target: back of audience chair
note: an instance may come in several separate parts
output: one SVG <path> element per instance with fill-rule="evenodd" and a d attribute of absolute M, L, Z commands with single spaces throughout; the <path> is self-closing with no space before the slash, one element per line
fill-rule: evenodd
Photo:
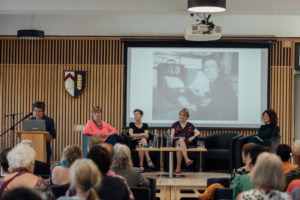
<path fill-rule="evenodd" d="M 65 185 L 55 185 L 51 186 L 51 189 L 56 199 L 62 196 L 66 196 L 65 195 L 67 191 L 70 186 L 69 184 Z"/>

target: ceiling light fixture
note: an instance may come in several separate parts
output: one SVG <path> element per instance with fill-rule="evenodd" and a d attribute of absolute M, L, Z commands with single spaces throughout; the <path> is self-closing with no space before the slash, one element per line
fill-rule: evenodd
<path fill-rule="evenodd" d="M 188 0 L 188 11 L 198 13 L 211 13 L 222 12 L 226 11 L 226 0 Z"/>
<path fill-rule="evenodd" d="M 38 30 L 33 28 L 33 25 L 34 17 L 32 14 L 30 22 L 30 28 L 26 29 L 22 29 L 17 31 L 17 36 L 19 39 L 34 40 L 40 39 L 44 39 L 44 31 L 42 30 Z"/>

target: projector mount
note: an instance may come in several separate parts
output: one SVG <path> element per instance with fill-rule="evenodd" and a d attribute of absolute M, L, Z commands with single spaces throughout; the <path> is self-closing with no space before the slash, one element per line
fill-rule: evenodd
<path fill-rule="evenodd" d="M 190 15 L 195 21 L 198 25 L 203 25 L 207 26 L 208 30 L 205 32 L 202 33 L 205 34 L 210 34 L 212 30 L 213 30 L 215 26 L 213 22 L 209 20 L 211 16 L 211 14 L 205 14 L 201 13 L 203 14 L 197 13 L 191 13 Z"/>

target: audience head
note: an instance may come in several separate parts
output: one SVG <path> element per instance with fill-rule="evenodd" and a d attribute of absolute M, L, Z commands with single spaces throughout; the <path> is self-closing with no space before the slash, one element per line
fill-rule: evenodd
<path fill-rule="evenodd" d="M 26 144 L 19 144 L 16 146 L 8 153 L 7 158 L 9 164 L 9 168 L 13 170 L 13 171 L 17 169 L 24 168 L 33 173 L 34 171 L 34 165 L 36 154 L 36 153 L 33 148 Z"/>
<path fill-rule="evenodd" d="M 103 139 L 97 136 L 90 136 L 88 139 L 88 149 L 92 148 L 94 146 L 104 143 Z"/>
<path fill-rule="evenodd" d="M 183 109 L 179 111 L 179 117 L 180 121 L 185 121 L 189 118 L 190 114 L 188 109 L 187 108 L 183 108 Z"/>
<path fill-rule="evenodd" d="M 264 123 L 266 124 L 277 125 L 278 121 L 277 115 L 275 111 L 271 109 L 268 109 L 264 111 L 262 115 Z"/>
<path fill-rule="evenodd" d="M 108 143 L 103 143 L 99 145 L 101 146 L 105 149 L 106 149 L 109 154 L 111 159 L 113 159 L 114 155 L 115 154 L 114 149 L 112 145 Z"/>
<path fill-rule="evenodd" d="M 283 172 L 282 163 L 279 157 L 276 155 L 272 153 L 264 152 L 259 155 L 256 163 L 254 167 L 251 175 L 253 184 L 257 186 L 258 187 L 266 188 L 283 191 L 284 190 L 285 184 L 285 177 Z"/>
<path fill-rule="evenodd" d="M 77 146 L 75 145 L 71 145 L 66 147 L 65 147 L 62 154 L 61 163 L 66 163 L 70 166 L 78 159 L 83 157 L 81 149 Z"/>
<path fill-rule="evenodd" d="M 249 156 L 249 154 L 251 150 L 256 144 L 254 143 L 246 143 L 248 144 L 244 144 L 242 148 L 242 160 L 245 165 L 247 162 L 247 160 Z"/>
<path fill-rule="evenodd" d="M 300 165 L 300 144 L 299 142 L 295 142 L 294 148 L 293 149 L 292 156 L 294 160 L 297 165 Z"/>
<path fill-rule="evenodd" d="M 251 148 L 249 154 L 249 159 L 247 159 L 247 164 L 250 169 L 253 168 L 256 162 L 259 155 L 264 152 L 269 152 L 270 150 L 269 148 L 261 145 L 256 144 L 256 145 Z"/>
<path fill-rule="evenodd" d="M 101 119 L 102 109 L 100 106 L 93 106 L 92 108 L 93 120 L 98 121 L 102 120 Z"/>
<path fill-rule="evenodd" d="M 3 197 L 2 196 L 2 200 L 42 200 L 41 196 L 31 189 L 27 188 L 23 188 L 21 187 L 9 191 L 5 193 Z"/>
<path fill-rule="evenodd" d="M 100 186 L 101 180 L 101 174 L 98 168 L 92 160 L 86 159 L 79 159 L 74 162 L 70 169 L 70 175 L 71 185 L 75 187 L 77 191 L 83 192 L 87 192 L 87 200 L 97 200 L 100 198 L 97 196 L 96 189 L 97 191 Z"/>
<path fill-rule="evenodd" d="M 132 112 L 134 113 L 134 117 L 135 121 L 141 121 L 141 120 L 143 116 L 143 111 L 139 109 L 136 109 Z"/>
<path fill-rule="evenodd" d="M 289 145 L 283 144 L 279 144 L 276 149 L 276 154 L 281 158 L 282 162 L 286 162 L 289 161 L 290 157 L 290 155 L 292 151 Z"/>
<path fill-rule="evenodd" d="M 4 171 L 4 172 L 8 173 L 9 163 L 8 165 L 7 155 L 12 148 L 11 147 L 4 149 L 0 154 L 0 165 Z"/>
<path fill-rule="evenodd" d="M 111 162 L 112 162 L 111 158 L 109 154 L 105 148 L 99 145 L 100 146 L 96 146 L 92 147 L 88 153 L 87 158 L 93 160 L 94 162 L 97 166 L 103 175 L 104 176 L 106 175 L 110 168 Z"/>
<path fill-rule="evenodd" d="M 38 101 L 34 103 L 32 107 L 33 107 L 33 111 L 36 118 L 38 119 L 42 119 L 44 115 L 45 109 L 45 103 L 40 101 Z"/>
<path fill-rule="evenodd" d="M 121 144 L 117 143 L 119 144 L 115 144 L 114 148 L 115 154 L 113 158 L 112 167 L 112 168 L 119 169 L 123 169 L 132 168 L 133 164 L 132 165 L 131 154 L 130 149 L 125 145 Z"/>

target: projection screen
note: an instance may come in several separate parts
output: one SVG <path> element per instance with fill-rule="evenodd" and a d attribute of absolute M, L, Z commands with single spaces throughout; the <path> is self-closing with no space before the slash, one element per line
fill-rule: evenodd
<path fill-rule="evenodd" d="M 172 123 L 178 120 L 179 116 L 179 111 L 183 108 L 188 108 L 190 115 L 188 121 L 192 123 L 197 127 L 222 128 L 258 128 L 261 124 L 261 113 L 267 108 L 268 102 L 268 90 L 269 48 L 266 46 L 252 47 L 246 46 L 232 47 L 232 45 L 227 47 L 174 47 L 160 46 L 150 47 L 145 46 L 141 47 L 128 46 L 126 49 L 126 117 L 126 126 L 134 120 L 133 110 L 140 109 L 144 111 L 143 121 L 151 127 L 170 127 Z"/>

